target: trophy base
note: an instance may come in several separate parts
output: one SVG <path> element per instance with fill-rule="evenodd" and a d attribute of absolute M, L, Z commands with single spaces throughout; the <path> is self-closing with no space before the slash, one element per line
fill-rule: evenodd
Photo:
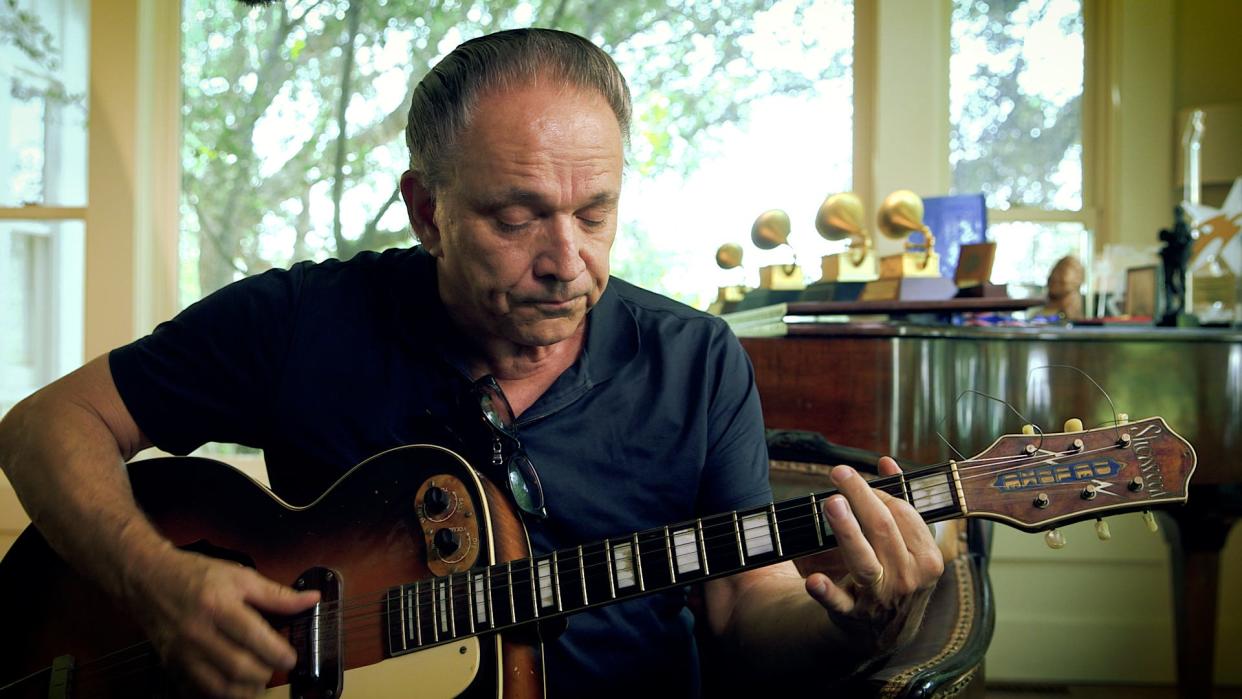
<path fill-rule="evenodd" d="M 953 281 L 942 277 L 903 277 L 876 280 L 866 284 L 859 299 L 861 301 L 939 301 L 953 298 L 958 290 Z"/>
<path fill-rule="evenodd" d="M 826 281 L 822 280 L 809 285 L 801 295 L 799 300 L 809 302 L 850 302 L 858 300 L 867 282 L 857 281 Z"/>
<path fill-rule="evenodd" d="M 962 298 L 1008 298 L 1007 285 L 1003 284 L 998 284 L 985 283 L 968 286 L 960 287 L 955 297 Z"/>
<path fill-rule="evenodd" d="M 854 265 L 851 252 L 845 252 L 822 256 L 822 272 L 821 281 L 828 282 L 868 282 L 879 278 L 875 256 L 874 252 L 869 250 L 859 263 Z"/>
<path fill-rule="evenodd" d="M 805 288 L 802 271 L 799 265 L 793 264 L 771 265 L 760 268 L 760 288 L 775 290 L 801 290 Z"/>
<path fill-rule="evenodd" d="M 939 255 L 933 251 L 929 254 L 907 252 L 883 257 L 880 262 L 879 279 L 914 278 L 940 278 L 940 264 Z"/>

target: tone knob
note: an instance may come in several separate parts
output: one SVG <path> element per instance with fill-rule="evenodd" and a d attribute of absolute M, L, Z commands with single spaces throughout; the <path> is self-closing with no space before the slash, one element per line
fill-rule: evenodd
<path fill-rule="evenodd" d="M 459 534 L 454 530 L 447 528 L 438 529 L 433 538 L 434 545 L 441 558 L 449 556 L 456 552 L 460 548 L 461 540 Z"/>
<path fill-rule="evenodd" d="M 427 489 L 424 498 L 424 506 L 426 513 L 430 516 L 436 516 L 444 513 L 449 509 L 451 502 L 451 497 L 448 491 L 437 486 L 433 486 Z"/>

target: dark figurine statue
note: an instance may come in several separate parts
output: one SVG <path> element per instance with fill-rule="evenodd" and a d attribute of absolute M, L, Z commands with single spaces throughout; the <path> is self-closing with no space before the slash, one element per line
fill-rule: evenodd
<path fill-rule="evenodd" d="M 1175 222 L 1173 228 L 1161 230 L 1159 236 L 1164 245 L 1160 252 L 1164 277 L 1164 307 L 1159 326 L 1176 326 L 1185 324 L 1186 312 L 1186 274 L 1191 255 L 1193 240 L 1183 207 L 1179 206 L 1174 209 Z"/>

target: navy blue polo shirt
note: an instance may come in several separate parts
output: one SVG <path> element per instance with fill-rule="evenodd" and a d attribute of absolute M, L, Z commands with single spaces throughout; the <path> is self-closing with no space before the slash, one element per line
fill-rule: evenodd
<path fill-rule="evenodd" d="M 121 396 L 140 428 L 157 447 L 182 455 L 211 440 L 263 448 L 273 491 L 297 505 L 313 500 L 353 465 L 381 451 L 413 442 L 445 441 L 486 471 L 491 445 L 462 359 L 471 343 L 450 322 L 439 299 L 434 258 L 418 247 L 360 254 L 348 262 L 304 263 L 243 279 L 194 304 L 144 338 L 110 353 L 110 368 Z M 613 278 L 588 317 L 587 339 L 581 356 L 517 421 L 520 436 L 543 484 L 550 518 L 526 524 L 536 554 L 720 512 L 765 504 L 771 500 L 761 413 L 749 359 L 721 320 Z M 577 614 L 560 637 L 544 646 L 548 688 L 553 695 L 651 691 L 685 696 L 698 693 L 697 660 L 684 590 L 678 589 Z"/>

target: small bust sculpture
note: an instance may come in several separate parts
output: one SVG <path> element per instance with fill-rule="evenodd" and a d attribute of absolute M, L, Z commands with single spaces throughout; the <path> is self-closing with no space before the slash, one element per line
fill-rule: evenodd
<path fill-rule="evenodd" d="M 1083 302 L 1081 294 L 1081 287 L 1085 278 L 1085 270 L 1081 262 L 1074 256 L 1065 256 L 1055 264 L 1048 277 L 1047 286 L 1048 303 L 1041 311 L 1041 315 L 1056 315 L 1068 320 L 1082 319 L 1083 315 Z"/>

